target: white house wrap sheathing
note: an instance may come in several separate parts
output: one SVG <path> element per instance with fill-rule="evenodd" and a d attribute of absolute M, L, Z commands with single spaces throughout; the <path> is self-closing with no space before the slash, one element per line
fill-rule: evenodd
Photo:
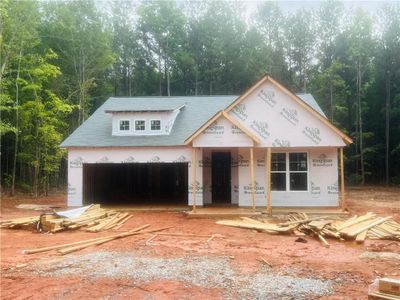
<path fill-rule="evenodd" d="M 244 126 L 258 136 L 262 140 L 258 147 L 283 147 L 287 148 L 292 147 L 343 147 L 345 144 L 340 136 L 334 132 L 331 128 L 320 120 L 314 115 L 276 87 L 271 82 L 267 81 L 261 86 L 235 106 L 229 113 L 233 117 L 237 119 Z"/>
<path fill-rule="evenodd" d="M 192 181 L 191 162 L 192 156 L 191 149 L 182 147 L 170 148 L 147 148 L 121 149 L 69 149 L 68 181 L 68 206 L 82 206 L 83 163 L 120 163 L 139 162 L 143 163 L 160 162 L 188 162 L 189 204 L 192 205 Z M 308 191 L 271 191 L 272 206 L 338 206 L 338 183 L 337 150 L 333 148 L 316 148 L 314 149 L 289 149 L 293 152 L 308 152 Z M 203 205 L 203 193 L 204 195 L 204 204 L 211 203 L 211 151 L 231 151 L 232 164 L 231 175 L 232 203 L 237 203 L 241 206 L 251 206 L 250 170 L 249 165 L 249 149 L 245 148 L 232 150 L 220 148 L 221 149 L 197 149 L 197 163 L 196 174 L 197 186 L 196 201 L 197 205 Z M 265 149 L 256 149 L 255 156 L 256 206 L 266 206 L 266 188 Z"/>
<path fill-rule="evenodd" d="M 68 152 L 68 206 L 81 206 L 83 202 L 83 163 L 94 163 L 98 164 L 107 163 L 157 163 L 161 162 L 165 163 L 182 162 L 189 162 L 188 172 L 189 192 L 189 204 L 192 204 L 192 170 L 191 166 L 192 154 L 191 149 L 186 147 L 143 147 L 139 148 L 70 148 Z M 196 170 L 197 188 L 196 204 L 203 205 L 202 198 L 202 158 L 202 150 L 197 148 L 197 160 L 198 166 Z"/>

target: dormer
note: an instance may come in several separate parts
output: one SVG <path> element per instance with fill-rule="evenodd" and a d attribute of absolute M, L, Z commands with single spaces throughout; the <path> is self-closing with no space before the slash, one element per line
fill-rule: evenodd
<path fill-rule="evenodd" d="M 163 107 L 150 106 L 138 108 L 114 109 L 104 111 L 112 115 L 112 136 L 130 136 L 165 135 L 169 135 L 171 131 L 177 116 L 184 107 L 184 104 L 176 107 L 168 107 L 168 105 Z"/>

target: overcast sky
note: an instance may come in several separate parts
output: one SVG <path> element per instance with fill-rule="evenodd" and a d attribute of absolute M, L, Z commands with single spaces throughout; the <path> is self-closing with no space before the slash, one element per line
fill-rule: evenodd
<path fill-rule="evenodd" d="M 289 0 L 279 0 L 275 2 L 277 2 L 282 11 L 289 13 L 294 12 L 298 9 L 304 8 L 307 9 L 318 9 L 322 1 L 293 0 L 287 1 Z M 341 1 L 344 5 L 346 9 L 353 10 L 351 9 L 361 8 L 367 11 L 373 15 L 385 2 L 400 2 L 400 0 L 383 1 L 383 0 L 379 1 L 379 0 L 372 1 L 358 0 L 353 0 L 351 1 Z M 256 7 L 260 3 L 266 1 L 244 0 L 242 2 L 248 3 L 249 7 Z"/>

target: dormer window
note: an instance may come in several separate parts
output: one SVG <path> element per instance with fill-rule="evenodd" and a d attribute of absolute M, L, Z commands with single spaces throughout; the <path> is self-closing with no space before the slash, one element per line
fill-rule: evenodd
<path fill-rule="evenodd" d="M 153 131 L 160 131 L 161 129 L 161 120 L 151 120 L 150 122 L 152 132 Z"/>
<path fill-rule="evenodd" d="M 135 120 L 135 131 L 145 131 L 146 127 L 145 129 L 145 120 Z"/>
<path fill-rule="evenodd" d="M 119 123 L 119 130 L 122 131 L 130 131 L 130 120 L 120 120 Z"/>

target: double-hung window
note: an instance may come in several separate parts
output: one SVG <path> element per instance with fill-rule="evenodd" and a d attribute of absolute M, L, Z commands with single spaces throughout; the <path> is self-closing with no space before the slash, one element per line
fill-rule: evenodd
<path fill-rule="evenodd" d="M 307 153 L 289 153 L 289 169 L 290 191 L 306 191 L 308 186 L 307 181 L 307 173 L 308 169 L 307 162 Z"/>
<path fill-rule="evenodd" d="M 160 131 L 161 129 L 161 120 L 151 120 L 150 123 L 150 129 L 153 131 Z"/>
<path fill-rule="evenodd" d="M 285 191 L 286 189 L 286 153 L 273 153 L 271 157 L 271 190 L 280 191 Z"/>
<path fill-rule="evenodd" d="M 135 120 L 135 131 L 144 131 L 146 130 L 145 121 L 146 120 Z"/>
<path fill-rule="evenodd" d="M 119 130 L 122 131 L 130 131 L 130 120 L 120 120 L 119 123 Z"/>
<path fill-rule="evenodd" d="M 271 160 L 271 190 L 276 191 L 308 191 L 308 164 L 307 153 L 302 152 L 300 153 L 272 153 Z"/>

